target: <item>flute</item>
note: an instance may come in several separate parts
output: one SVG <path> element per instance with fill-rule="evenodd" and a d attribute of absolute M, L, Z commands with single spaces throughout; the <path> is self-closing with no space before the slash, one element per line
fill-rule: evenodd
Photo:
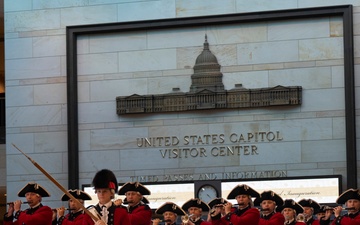
<path fill-rule="evenodd" d="M 270 209 L 268 208 L 263 208 L 265 209 L 260 209 L 261 212 L 270 211 Z"/>
<path fill-rule="evenodd" d="M 168 223 L 171 222 L 173 222 L 169 219 L 165 220 L 159 220 L 160 224 L 162 222 Z M 153 222 L 153 220 L 150 221 Z"/>
<path fill-rule="evenodd" d="M 70 208 L 64 208 L 64 210 L 68 210 L 71 211 L 76 209 Z M 57 209 L 59 208 L 52 208 L 52 211 L 57 212 Z"/>
<path fill-rule="evenodd" d="M 6 205 L 14 204 L 14 202 L 9 202 L 5 204 L 8 204 Z M 28 202 L 21 202 L 21 204 L 28 204 Z"/>
<path fill-rule="evenodd" d="M 343 210 L 355 210 L 355 207 L 346 207 L 348 208 L 343 208 Z M 334 210 L 334 207 L 326 207 L 325 210 Z"/>

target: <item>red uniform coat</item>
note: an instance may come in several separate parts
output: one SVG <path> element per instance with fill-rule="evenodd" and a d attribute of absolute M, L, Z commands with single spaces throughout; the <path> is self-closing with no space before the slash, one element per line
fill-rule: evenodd
<path fill-rule="evenodd" d="M 83 224 L 84 214 L 83 210 L 80 211 L 75 213 L 70 213 L 68 214 L 64 217 L 59 218 L 58 225 L 81 225 Z"/>
<path fill-rule="evenodd" d="M 276 212 L 276 213 L 269 214 L 271 215 L 261 217 L 259 221 L 259 225 L 284 225 L 285 219 L 283 215 L 279 212 Z"/>
<path fill-rule="evenodd" d="M 310 218 L 307 222 L 306 220 L 306 225 L 320 225 L 320 224 L 319 220 L 313 219 L 315 218 Z"/>
<path fill-rule="evenodd" d="M 152 212 L 149 206 L 141 203 L 137 205 L 132 207 L 128 206 L 128 214 L 130 221 L 131 225 L 148 225 L 151 223 L 152 213 Z"/>
<path fill-rule="evenodd" d="M 126 208 L 122 206 L 115 206 L 114 204 L 108 209 L 109 213 L 108 216 L 108 220 L 107 225 L 131 225 L 130 222 Z M 94 225 L 94 221 L 92 219 L 88 214 L 84 214 L 83 222 L 82 225 Z M 98 209 L 100 208 L 98 207 L 94 207 Z M 100 213 L 99 209 L 98 212 Z"/>
<path fill-rule="evenodd" d="M 51 208 L 47 206 L 42 206 L 44 205 L 40 204 L 41 205 L 33 209 L 30 208 L 23 211 L 18 212 L 13 216 L 8 217 L 4 216 L 4 225 L 24 225 L 22 224 L 31 225 L 51 225 L 52 223 L 52 217 L 53 213 Z M 13 221 L 15 217 L 15 219 L 17 220 Z"/>
<path fill-rule="evenodd" d="M 212 218 L 212 224 L 215 225 L 229 225 L 230 223 L 233 225 L 258 225 L 260 219 L 260 215 L 259 210 L 255 208 L 250 208 L 248 207 L 242 210 L 237 209 L 233 212 L 229 213 L 221 218 L 220 219 L 214 218 Z"/>
<path fill-rule="evenodd" d="M 197 220 L 196 222 L 192 222 L 196 225 L 212 225 L 212 223 L 204 220 L 202 219 Z"/>
<path fill-rule="evenodd" d="M 360 212 L 356 212 L 358 213 L 350 215 L 346 214 L 346 215 L 335 218 L 331 225 L 359 225 L 360 223 Z"/>

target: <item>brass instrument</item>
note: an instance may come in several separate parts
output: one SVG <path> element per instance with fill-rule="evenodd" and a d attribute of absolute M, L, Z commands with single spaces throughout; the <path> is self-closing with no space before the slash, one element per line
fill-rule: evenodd
<path fill-rule="evenodd" d="M 298 222 L 302 222 L 306 223 L 306 216 L 304 214 L 300 213 L 296 216 L 296 221 Z"/>
<path fill-rule="evenodd" d="M 183 215 L 185 216 L 181 216 L 181 219 L 183 224 L 187 224 L 192 216 L 194 215 L 192 214 L 188 215 L 188 214 Z"/>

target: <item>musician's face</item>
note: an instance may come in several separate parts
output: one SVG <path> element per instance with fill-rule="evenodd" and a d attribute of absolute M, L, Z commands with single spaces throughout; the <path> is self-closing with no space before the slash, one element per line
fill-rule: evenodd
<path fill-rule="evenodd" d="M 175 222 L 177 217 L 177 215 L 175 213 L 168 211 L 164 213 L 163 214 L 164 220 L 168 220 L 172 222 L 165 222 L 171 224 Z"/>
<path fill-rule="evenodd" d="M 313 208 L 311 207 L 303 207 L 304 209 L 304 215 L 305 213 L 307 217 L 309 217 L 313 215 Z"/>
<path fill-rule="evenodd" d="M 239 205 L 240 210 L 241 209 L 247 207 L 249 204 L 251 199 L 250 198 L 248 195 L 239 195 L 234 198 L 237 200 L 237 201 Z"/>
<path fill-rule="evenodd" d="M 39 194 L 31 192 L 28 192 L 25 194 L 26 200 L 27 201 L 29 206 L 31 207 L 35 206 L 39 203 L 41 202 L 41 196 Z"/>
<path fill-rule="evenodd" d="M 348 212 L 353 213 L 358 212 L 356 211 L 360 210 L 360 200 L 354 199 L 349 199 L 348 201 L 347 199 L 346 206 L 348 208 L 355 208 L 355 210 L 348 210 Z"/>
<path fill-rule="evenodd" d="M 95 190 L 100 204 L 105 204 L 109 202 L 110 201 L 111 201 L 113 195 L 110 189 L 106 188 L 99 188 Z"/>
<path fill-rule="evenodd" d="M 202 212 L 202 209 L 197 207 L 190 207 L 189 209 L 188 207 L 188 212 L 189 214 L 193 214 L 193 219 L 194 219 L 201 216 Z"/>
<path fill-rule="evenodd" d="M 139 192 L 133 191 L 127 191 L 125 195 L 127 199 L 129 206 L 133 206 L 137 204 L 141 201 L 142 197 L 142 196 Z"/>
<path fill-rule="evenodd" d="M 76 202 L 71 199 L 68 201 L 69 208 L 74 210 L 71 210 L 75 212 L 77 211 L 81 208 L 80 204 Z M 80 199 L 78 199 L 79 202 L 83 204 L 84 201 Z"/>
<path fill-rule="evenodd" d="M 270 213 L 274 211 L 276 206 L 276 203 L 274 201 L 270 200 L 263 200 L 261 203 L 261 207 L 264 212 L 266 213 Z"/>
<path fill-rule="evenodd" d="M 282 211 L 283 216 L 284 216 L 286 221 L 287 221 L 291 220 L 295 218 L 295 210 L 291 208 L 284 208 Z"/>

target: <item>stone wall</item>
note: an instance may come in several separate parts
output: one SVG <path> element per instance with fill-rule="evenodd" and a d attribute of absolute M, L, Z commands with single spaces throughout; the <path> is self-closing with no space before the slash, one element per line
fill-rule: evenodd
<path fill-rule="evenodd" d="M 346 179 L 344 79 L 342 21 L 337 17 L 292 20 L 179 28 L 80 36 L 78 40 L 78 77 L 80 173 L 80 185 L 89 184 L 96 171 L 105 168 L 113 169 L 120 183 L 135 180 L 141 177 L 211 173 L 220 177 L 222 173 L 237 171 L 250 172 L 285 171 L 287 177 L 343 174 L 344 188 Z M 72 25 L 93 24 L 213 15 L 348 4 L 354 4 L 355 63 L 358 64 L 359 7 L 360 1 L 334 1 L 311 0 L 268 1 L 222 0 L 213 1 L 167 0 L 141 1 L 98 1 L 94 0 L 62 1 L 35 0 L 31 1 L 5 0 L 6 91 L 7 117 L 7 191 L 9 200 L 13 200 L 17 193 L 27 182 L 35 181 L 45 186 L 52 195 L 48 201 L 57 201 L 61 195 L 60 191 L 53 185 L 23 156 L 10 144 L 14 143 L 29 155 L 66 187 L 68 181 L 67 158 L 66 49 L 66 27 Z M 169 93 L 175 87 L 186 93 L 189 89 L 195 60 L 202 50 L 205 34 L 207 34 L 211 50 L 222 67 L 223 82 L 227 91 L 240 83 L 247 88 L 296 85 L 303 87 L 303 104 L 299 107 L 272 107 L 264 109 L 218 110 L 117 116 L 115 97 L 136 94 L 158 94 Z M 173 153 L 189 147 L 188 157 L 174 157 Z M 238 150 L 240 154 L 228 155 L 228 148 Z M 265 135 L 270 133 L 279 134 L 279 140 Z M 180 142 L 165 142 L 166 137 Z M 145 147 L 145 137 L 152 145 Z M 150 138 L 157 138 L 163 140 L 161 144 Z M 357 70 L 356 66 L 355 81 L 358 88 Z M 221 147 L 226 153 L 222 155 Z"/>

